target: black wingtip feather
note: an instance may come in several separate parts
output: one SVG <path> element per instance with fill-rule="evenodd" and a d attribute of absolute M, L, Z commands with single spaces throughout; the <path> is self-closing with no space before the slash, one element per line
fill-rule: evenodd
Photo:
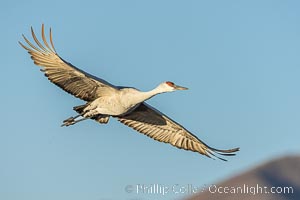
<path fill-rule="evenodd" d="M 209 151 L 206 152 L 211 155 L 212 155 L 212 156 L 217 158 L 223 161 L 227 161 L 227 160 L 223 158 L 218 156 L 219 155 L 224 156 L 233 156 L 237 155 L 234 153 L 240 150 L 240 148 L 235 148 L 226 150 L 222 150 L 209 147 Z M 216 155 L 217 153 L 218 155 Z M 209 155 L 208 157 L 210 157 Z"/>

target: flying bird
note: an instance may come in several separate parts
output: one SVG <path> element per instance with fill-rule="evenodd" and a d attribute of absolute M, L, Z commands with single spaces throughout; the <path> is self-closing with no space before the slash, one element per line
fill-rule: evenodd
<path fill-rule="evenodd" d="M 222 156 L 233 156 L 240 148 L 222 150 L 210 147 L 182 126 L 145 102 L 147 100 L 158 94 L 180 90 L 187 90 L 188 88 L 177 85 L 170 81 L 163 82 L 152 90 L 145 92 L 139 90 L 131 87 L 122 87 L 113 85 L 104 80 L 87 73 L 66 61 L 57 54 L 52 41 L 52 32 L 50 27 L 50 46 L 45 37 L 44 25 L 42 25 L 41 33 L 43 45 L 37 38 L 31 26 L 31 33 L 36 45 L 32 44 L 23 34 L 24 41 L 30 46 L 26 46 L 20 42 L 19 43 L 23 48 L 27 50 L 35 64 L 41 67 L 41 70 L 50 81 L 72 95 L 85 101 L 85 105 L 80 105 L 73 108 L 78 114 L 63 121 L 62 126 L 69 126 L 90 118 L 102 124 L 108 123 L 110 117 L 116 118 L 117 120 L 139 132 L 160 142 L 168 143 L 178 148 L 200 153 L 211 158 L 215 157 L 220 159 L 226 161 Z"/>

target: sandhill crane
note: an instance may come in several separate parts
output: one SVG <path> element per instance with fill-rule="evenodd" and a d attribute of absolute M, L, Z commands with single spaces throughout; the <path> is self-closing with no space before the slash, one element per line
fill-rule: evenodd
<path fill-rule="evenodd" d="M 44 25 L 42 25 L 41 35 L 44 45 L 39 42 L 31 26 L 31 34 L 37 46 L 33 45 L 24 35 L 22 35 L 29 47 L 24 45 L 20 42 L 19 43 L 23 48 L 27 50 L 35 64 L 41 67 L 41 70 L 50 81 L 72 95 L 85 101 L 87 103 L 73 108 L 79 115 L 64 120 L 62 126 L 67 126 L 72 125 L 86 119 L 92 119 L 100 123 L 104 124 L 108 123 L 110 117 L 116 118 L 117 120 L 143 134 L 160 142 L 169 143 L 178 148 L 200 153 L 211 158 L 215 157 L 225 161 L 225 159 L 217 155 L 228 156 L 234 155 L 240 148 L 236 148 L 225 150 L 216 149 L 207 145 L 194 135 L 182 126 L 171 119 L 164 114 L 144 102 L 154 96 L 161 93 L 170 92 L 178 90 L 187 90 L 187 88 L 176 85 L 172 82 L 168 81 L 162 83 L 152 90 L 147 92 L 143 92 L 131 87 L 121 87 L 115 86 L 101 79 L 82 71 L 63 59 L 57 54 L 53 44 L 51 28 L 50 29 L 50 40 L 51 48 L 46 39 L 44 29 Z"/>

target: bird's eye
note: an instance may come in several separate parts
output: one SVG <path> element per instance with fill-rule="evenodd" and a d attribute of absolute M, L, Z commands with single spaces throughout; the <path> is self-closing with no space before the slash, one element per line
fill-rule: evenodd
<path fill-rule="evenodd" d="M 174 86 L 174 83 L 169 81 L 167 81 L 166 84 L 172 87 Z"/>

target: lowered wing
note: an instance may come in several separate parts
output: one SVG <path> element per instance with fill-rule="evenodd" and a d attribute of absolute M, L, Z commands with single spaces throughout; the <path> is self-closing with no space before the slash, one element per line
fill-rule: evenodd
<path fill-rule="evenodd" d="M 222 160 L 226 161 L 225 159 L 220 157 L 215 154 L 218 154 L 224 156 L 233 156 L 235 152 L 239 151 L 239 148 L 230 149 L 226 150 L 221 150 L 213 148 L 207 145 L 198 138 L 183 127 L 168 117 L 152 107 L 145 103 L 141 103 L 135 110 L 128 114 L 124 116 L 117 116 L 118 120 L 122 123 L 149 137 L 161 142 L 168 143 L 178 148 L 200 153 L 206 156 L 211 157 L 216 157 Z"/>

